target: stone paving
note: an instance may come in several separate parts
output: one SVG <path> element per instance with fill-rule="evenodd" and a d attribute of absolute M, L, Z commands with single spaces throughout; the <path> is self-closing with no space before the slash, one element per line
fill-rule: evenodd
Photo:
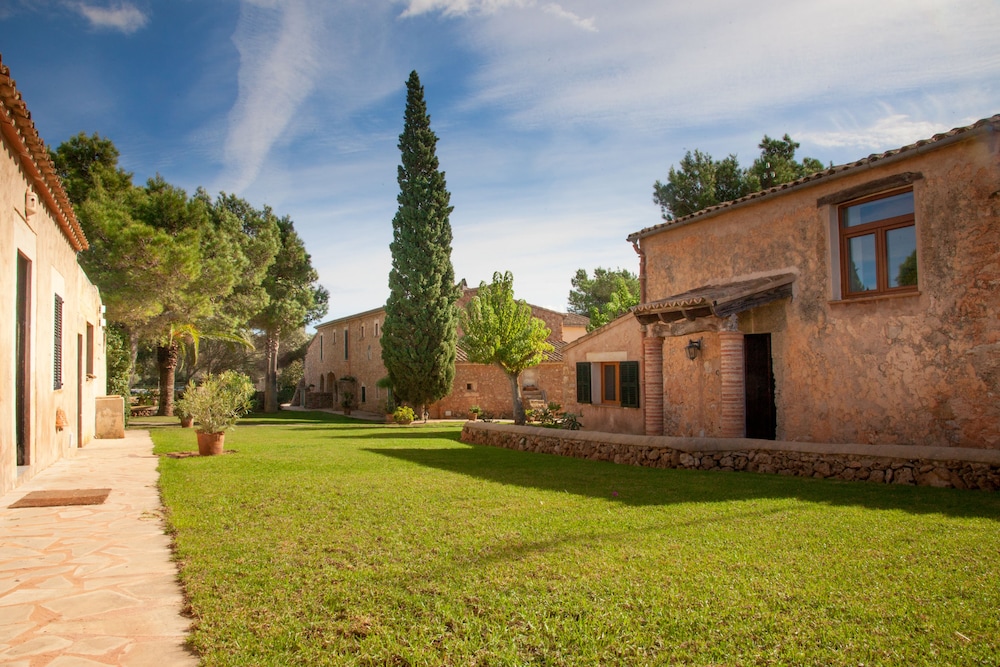
<path fill-rule="evenodd" d="M 181 615 L 183 600 L 164 525 L 157 486 L 157 458 L 152 455 L 152 444 L 147 431 L 129 430 L 123 440 L 94 440 L 0 498 L 0 664 L 10 667 L 86 667 L 110 665 L 133 667 L 194 667 L 199 661 L 184 645 L 190 622 Z M 103 488 L 112 489 L 106 501 L 99 505 L 9 509 L 10 505 L 31 491 Z"/>

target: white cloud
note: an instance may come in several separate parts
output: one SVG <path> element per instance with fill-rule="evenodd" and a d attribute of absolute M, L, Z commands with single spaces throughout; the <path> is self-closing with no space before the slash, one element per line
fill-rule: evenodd
<path fill-rule="evenodd" d="M 556 3 L 547 3 L 540 6 L 535 0 L 406 0 L 407 7 L 401 15 L 402 19 L 436 12 L 449 17 L 476 15 L 492 15 L 504 9 L 538 8 L 542 11 L 585 31 L 592 32 L 598 31 L 594 17 L 584 19 Z"/>
<path fill-rule="evenodd" d="M 804 132 L 800 135 L 803 140 L 824 148 L 838 149 L 845 148 L 876 152 L 898 148 L 949 130 L 951 127 L 927 120 L 912 119 L 907 114 L 891 113 L 863 127 L 839 127 L 833 130 L 816 132 Z M 971 124 L 976 119 L 970 119 L 960 125 Z"/>
<path fill-rule="evenodd" d="M 224 157 L 229 183 L 228 189 L 237 193 L 254 181 L 273 145 L 283 134 L 302 103 L 314 89 L 319 68 L 318 25 L 307 1 L 293 0 L 277 5 L 266 0 L 248 0 L 243 3 L 238 27 L 233 39 L 240 55 L 239 92 L 237 101 L 231 112 Z"/>
<path fill-rule="evenodd" d="M 148 16 L 136 7 L 128 3 L 120 3 L 116 5 L 104 7 L 94 6 L 82 2 L 76 5 L 76 9 L 96 28 L 114 30 L 129 34 L 133 33 L 146 26 L 149 20 Z"/>
<path fill-rule="evenodd" d="M 567 21 L 574 26 L 589 32 L 597 32 L 596 22 L 594 17 L 584 19 L 571 12 L 564 9 L 560 4 L 553 3 L 542 6 L 543 11 L 559 18 Z"/>

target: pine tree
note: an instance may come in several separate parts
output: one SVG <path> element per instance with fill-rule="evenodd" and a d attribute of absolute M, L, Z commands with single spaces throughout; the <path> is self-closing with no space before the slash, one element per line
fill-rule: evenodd
<path fill-rule="evenodd" d="M 419 408 L 437 400 L 450 393 L 454 379 L 458 317 L 456 305 L 459 294 L 451 261 L 450 197 L 436 155 L 437 138 L 431 129 L 419 77 L 414 70 L 408 80 L 404 128 L 399 140 L 401 159 L 397 178 L 400 188 L 397 212 L 393 220 L 392 263 L 382 342 L 382 359 L 397 397 Z"/>

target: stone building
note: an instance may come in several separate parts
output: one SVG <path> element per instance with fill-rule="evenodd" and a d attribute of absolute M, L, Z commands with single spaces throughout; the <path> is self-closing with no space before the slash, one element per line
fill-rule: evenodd
<path fill-rule="evenodd" d="M 77 253 L 89 247 L 52 163 L 8 68 L 0 62 L 0 133 L 4 152 L 0 161 L 0 284 L 6 297 L 0 305 L 0 347 L 7 351 L 0 359 L 0 453 L 0 495 L 11 490 L 95 436 L 95 398 L 106 393 L 106 381 L 101 297 L 77 263 Z"/>
<path fill-rule="evenodd" d="M 641 303 L 633 312 L 642 328 L 640 397 L 646 435 L 747 437 L 810 442 L 1000 448 L 1000 115 L 901 148 L 875 155 L 636 232 L 628 237 L 640 255 Z"/>
<path fill-rule="evenodd" d="M 644 435 L 644 410 L 640 388 L 643 371 L 643 337 L 640 325 L 632 314 L 628 313 L 568 344 L 562 350 L 564 365 L 564 411 L 577 414 L 584 430 Z"/>
<path fill-rule="evenodd" d="M 385 317 L 384 307 L 319 324 L 308 348 L 305 361 L 306 407 L 340 408 L 346 393 L 350 395 L 354 409 L 380 414 L 385 410 L 386 390 L 376 383 L 387 375 L 381 356 L 381 330 Z M 469 362 L 462 351 L 458 350 L 453 390 L 444 398 L 427 408 L 430 418 L 466 418 L 473 404 L 498 417 L 510 417 L 512 408 L 511 386 L 506 376 L 498 367 Z M 522 373 L 520 380 L 525 400 L 563 402 L 563 365 L 561 351 L 565 343 L 584 335 L 588 318 L 532 306 L 533 315 L 544 321 L 551 331 L 549 341 L 556 348 L 541 364 Z M 475 294 L 476 290 L 466 288 L 459 302 L 461 308 Z"/>

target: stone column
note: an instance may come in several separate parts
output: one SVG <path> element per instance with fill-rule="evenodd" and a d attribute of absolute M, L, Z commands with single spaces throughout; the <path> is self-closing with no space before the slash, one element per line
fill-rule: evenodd
<path fill-rule="evenodd" d="M 745 382 L 743 333 L 736 331 L 719 331 L 721 362 L 720 366 L 721 384 L 721 438 L 741 438 L 745 436 Z"/>
<path fill-rule="evenodd" d="M 645 435 L 663 435 L 664 425 L 664 396 L 663 373 L 663 338 L 648 334 L 643 340 L 643 374 L 645 399 L 644 404 L 644 419 Z"/>

